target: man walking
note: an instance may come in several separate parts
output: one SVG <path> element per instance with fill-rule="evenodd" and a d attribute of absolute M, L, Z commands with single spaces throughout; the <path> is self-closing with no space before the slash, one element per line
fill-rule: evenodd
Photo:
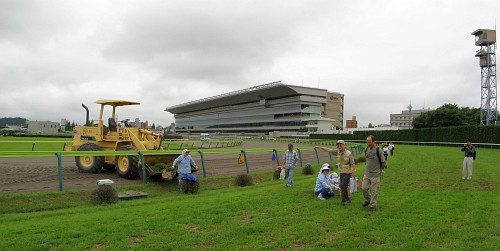
<path fill-rule="evenodd" d="M 462 180 L 465 180 L 467 176 L 467 180 L 472 180 L 473 163 L 475 159 L 476 155 L 475 147 L 472 144 L 472 140 L 468 139 L 461 150 L 465 152 L 465 155 L 463 163 L 463 173 Z"/>
<path fill-rule="evenodd" d="M 371 135 L 367 137 L 367 146 L 365 150 L 365 154 L 366 162 L 365 172 L 362 183 L 362 188 L 365 201 L 362 205 L 364 207 L 370 205 L 370 210 L 375 211 L 377 208 L 377 204 L 378 196 L 380 188 L 380 177 L 385 165 L 385 159 L 382 150 L 375 144 L 375 136 Z"/>
<path fill-rule="evenodd" d="M 293 149 L 293 144 L 288 144 L 288 151 L 285 151 L 284 155 L 283 156 L 283 161 L 282 165 L 287 171 L 288 169 L 288 177 L 286 185 L 286 187 L 292 187 L 293 185 L 293 180 L 294 170 L 297 164 L 297 160 L 298 160 L 297 156 L 297 152 Z"/>

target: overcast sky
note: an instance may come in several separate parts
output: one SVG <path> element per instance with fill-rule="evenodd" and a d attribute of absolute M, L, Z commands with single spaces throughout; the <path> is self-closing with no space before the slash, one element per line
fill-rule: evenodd
<path fill-rule="evenodd" d="M 116 0 L 49 1 L 0 0 L 0 117 L 22 117 L 32 120 L 47 120 L 59 122 L 62 117 L 80 124 L 84 123 L 85 114 L 81 104 L 86 104 L 91 109 L 91 119 L 98 118 L 98 106 L 94 102 L 100 99 L 121 99 L 141 102 L 140 106 L 127 107 L 118 111 L 119 119 L 130 118 L 166 126 L 175 121 L 173 115 L 165 111 L 166 107 L 276 81 L 288 84 L 327 89 L 345 94 L 344 120 L 356 115 L 360 126 L 371 124 L 389 123 L 389 114 L 402 112 L 411 103 L 414 109 L 425 107 L 436 108 L 446 103 L 455 103 L 460 106 L 480 107 L 480 68 L 475 53 L 478 48 L 471 33 L 477 29 L 495 29 L 495 18 L 500 18 L 500 0 L 356 1 L 307 0 L 198 1 L 142 0 L 138 1 Z"/>

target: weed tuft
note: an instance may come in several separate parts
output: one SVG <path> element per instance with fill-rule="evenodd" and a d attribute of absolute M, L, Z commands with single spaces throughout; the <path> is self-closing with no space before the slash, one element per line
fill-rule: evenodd
<path fill-rule="evenodd" d="M 199 182 L 194 182 L 185 180 L 181 180 L 179 183 L 180 190 L 181 192 L 186 194 L 190 193 L 194 194 L 198 193 L 199 189 Z"/>
<path fill-rule="evenodd" d="M 117 202 L 118 202 L 118 196 L 117 191 L 111 186 L 105 185 L 103 186 L 98 186 L 98 188 L 93 191 L 91 195 L 91 202 L 94 204 L 113 204 Z"/>
<path fill-rule="evenodd" d="M 359 156 L 355 162 L 358 163 L 366 162 L 366 158 L 364 156 L 360 156 L 360 158 Z"/>
<path fill-rule="evenodd" d="M 313 175 L 314 173 L 314 171 L 311 164 L 310 163 L 306 163 L 306 164 L 303 169 L 302 172 L 302 174 L 307 175 Z"/>
<path fill-rule="evenodd" d="M 280 178 L 280 176 L 281 170 L 277 169 L 273 174 L 273 180 L 276 180 Z"/>
<path fill-rule="evenodd" d="M 240 187 L 248 186 L 253 184 L 252 177 L 250 175 L 244 174 L 239 174 L 241 175 L 237 175 L 234 182 L 236 186 L 242 186 Z"/>

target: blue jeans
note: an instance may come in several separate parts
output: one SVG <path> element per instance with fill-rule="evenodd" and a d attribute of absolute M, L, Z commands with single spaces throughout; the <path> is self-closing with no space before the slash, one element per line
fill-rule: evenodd
<path fill-rule="evenodd" d="M 288 179 L 286 180 L 286 184 L 290 186 L 294 185 L 293 184 L 293 172 L 295 172 L 295 167 L 287 167 L 288 171 Z"/>
<path fill-rule="evenodd" d="M 328 188 L 323 188 L 319 191 L 315 192 L 316 195 L 322 194 L 323 198 L 333 197 L 334 195 L 334 193 L 329 191 L 331 190 Z"/>

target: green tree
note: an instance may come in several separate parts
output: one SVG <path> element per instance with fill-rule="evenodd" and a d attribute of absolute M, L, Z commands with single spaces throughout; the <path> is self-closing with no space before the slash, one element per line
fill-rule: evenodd
<path fill-rule="evenodd" d="M 374 128 L 374 127 L 370 122 L 368 125 L 368 128 Z"/>
<path fill-rule="evenodd" d="M 477 125 L 479 121 L 480 112 L 478 108 L 474 108 L 464 107 L 460 108 L 455 104 L 445 104 L 435 110 L 423 113 L 412 121 L 412 126 L 415 128 L 447 127 L 453 126 L 472 125 Z"/>

